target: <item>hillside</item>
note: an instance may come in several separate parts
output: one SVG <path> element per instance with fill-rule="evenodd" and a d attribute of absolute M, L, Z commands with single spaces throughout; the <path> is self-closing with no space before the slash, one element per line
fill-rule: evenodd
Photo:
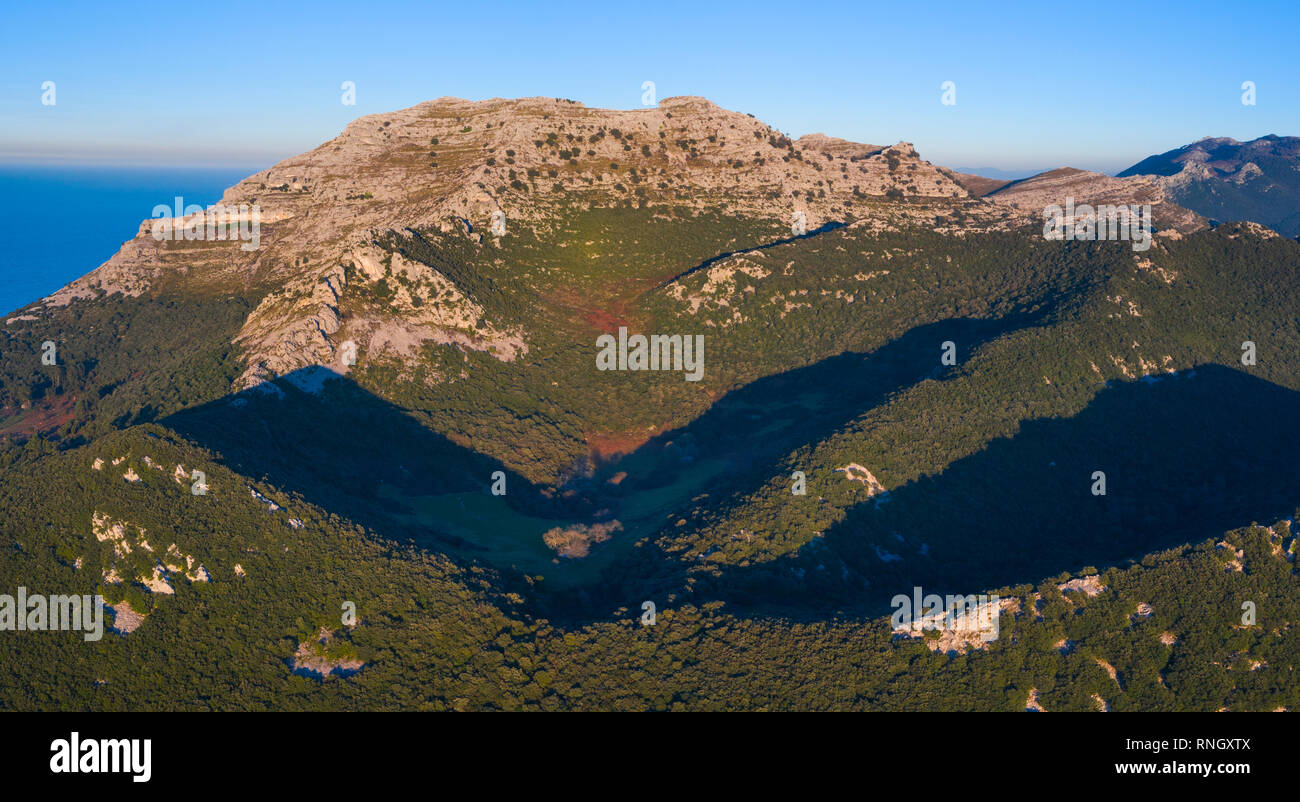
<path fill-rule="evenodd" d="M 260 206 L 260 247 L 246 251 L 230 240 L 155 240 L 150 222 L 105 266 L 4 321 L 0 338 L 0 574 L 6 585 L 104 594 L 120 633 L 88 645 L 70 633 L 0 641 L 0 655 L 23 682 L 0 684 L 0 708 L 859 709 L 1097 709 L 1271 709 L 1299 704 L 1294 517 L 1300 497 L 1292 456 L 1300 445 L 1300 245 L 1256 225 L 1210 225 L 1153 178 L 1115 178 L 1064 168 L 991 189 L 924 160 L 908 142 L 883 148 L 816 134 L 797 139 L 699 98 L 673 98 L 645 111 L 606 111 L 556 99 L 442 100 L 355 121 L 337 138 L 230 187 L 222 203 Z M 999 594 L 1000 636 L 981 643 L 953 630 L 914 638 L 890 629 L 891 599 L 919 587 L 941 594 Z M 1156 232 L 1149 251 L 1121 242 L 1044 240 L 1043 209 L 1069 197 L 1081 203 L 1152 204 Z M 703 336 L 700 370 L 599 370 L 602 335 Z M 1258 623 L 1241 623 L 1245 600 L 1258 605 Z M 44 342 L 57 344 L 57 363 L 43 364 Z"/>

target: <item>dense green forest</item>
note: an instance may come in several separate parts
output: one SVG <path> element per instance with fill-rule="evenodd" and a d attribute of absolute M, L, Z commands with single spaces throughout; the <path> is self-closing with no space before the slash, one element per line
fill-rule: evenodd
<path fill-rule="evenodd" d="M 192 297 L 166 285 L 142 297 L 103 296 L 0 329 L 0 592 L 93 593 L 146 616 L 137 630 L 84 643 L 78 633 L 0 632 L 0 709 L 1025 709 L 1031 697 L 1046 710 L 1267 710 L 1299 704 L 1294 517 L 1300 496 L 1294 457 L 1300 445 L 1300 244 L 1225 225 L 1135 253 L 1124 243 L 1050 243 L 1015 230 L 957 236 L 843 226 L 796 238 L 772 223 L 632 204 L 615 209 L 574 209 L 547 228 L 517 224 L 496 244 L 430 230 L 376 235 L 375 246 L 439 270 L 498 325 L 522 329 L 529 351 L 513 361 L 451 343 L 426 342 L 414 362 L 363 354 L 352 372 L 310 394 L 283 380 L 272 390 L 229 391 L 244 365 L 234 339 L 261 291 Z M 962 652 L 890 633 L 890 599 L 917 586 L 939 593 L 996 593 L 1009 601 L 995 642 Z M 615 328 L 706 336 L 705 375 L 595 371 L 595 338 Z M 385 295 L 352 269 L 339 306 L 344 320 L 371 312 Z M 360 670 L 321 677 L 294 668 L 295 654 L 322 641 L 328 657 L 360 662 Z M 544 531 L 609 531 L 582 559 L 552 555 Z M 173 593 L 151 591 L 146 580 L 171 545 L 206 571 L 168 570 Z M 1091 597 L 1058 586 L 1095 573 L 1101 592 Z M 41 364 L 42 342 L 58 343 L 57 364 Z M 854 480 L 848 465 L 869 471 L 880 487 Z M 102 533 L 120 522 L 132 549 Z M 641 624 L 644 601 L 657 607 L 654 625 Z"/>
<path fill-rule="evenodd" d="M 0 575 L 34 589 L 101 591 L 111 605 L 125 598 L 148 618 L 131 634 L 86 644 L 77 633 L 7 633 L 0 643 L 11 680 L 0 684 L 0 706 L 11 709 L 320 709 L 345 707 L 449 709 L 660 709 L 683 708 L 1023 709 L 1031 687 L 1046 710 L 1095 709 L 1094 692 L 1114 709 L 1258 710 L 1300 704 L 1300 690 L 1290 678 L 1300 654 L 1293 631 L 1300 610 L 1288 524 L 1231 530 L 1227 549 L 1208 540 L 1148 555 L 1140 563 L 1100 572 L 1105 590 L 1095 598 L 1056 589 L 1069 574 L 1000 589 L 1021 608 L 1002 615 L 1000 637 L 984 651 L 955 656 L 929 651 L 921 640 L 892 638 L 884 621 L 832 614 L 812 620 L 734 614 L 727 605 L 661 597 L 655 626 L 640 625 L 640 595 L 600 612 L 600 619 L 579 625 L 538 617 L 490 571 L 463 565 L 366 530 L 292 495 L 251 483 L 282 509 L 275 512 L 250 493 L 250 481 L 221 467 L 210 453 L 150 423 L 104 437 L 91 447 L 51 454 L 43 440 L 32 440 L 3 477 L 4 532 L 20 532 L 0 554 Z M 172 597 L 101 582 L 101 570 L 115 561 L 110 544 L 89 535 L 95 513 L 128 519 L 156 544 L 173 542 L 207 567 L 211 582 L 176 581 Z M 285 661 L 321 627 L 338 628 L 343 602 L 355 602 L 358 622 L 348 635 L 365 668 L 348 678 L 315 679 L 291 674 Z M 206 469 L 210 490 L 202 497 L 143 459 Z M 1241 625 L 1244 601 L 1257 605 L 1257 623 Z M 140 483 L 121 481 L 128 466 L 140 473 Z M 1113 681 L 1097 661 L 1115 668 Z M 1241 571 L 1230 565 L 1239 548 Z"/>

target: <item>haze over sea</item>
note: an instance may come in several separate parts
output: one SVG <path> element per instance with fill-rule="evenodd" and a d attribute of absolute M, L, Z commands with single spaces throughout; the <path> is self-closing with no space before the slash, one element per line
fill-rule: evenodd
<path fill-rule="evenodd" d="M 219 200 L 224 190 L 262 167 L 186 167 L 0 164 L 0 267 L 0 314 L 6 315 L 49 294 L 106 262 L 124 243 L 134 237 L 142 220 L 150 218 L 154 207 L 161 204 L 172 206 L 177 195 L 187 204 L 211 205 Z"/>

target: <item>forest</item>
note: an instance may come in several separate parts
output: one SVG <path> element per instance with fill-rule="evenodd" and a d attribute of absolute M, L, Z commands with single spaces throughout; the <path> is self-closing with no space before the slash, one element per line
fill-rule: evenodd
<path fill-rule="evenodd" d="M 375 355 L 313 394 L 282 378 L 272 390 L 230 391 L 243 366 L 235 335 L 264 290 L 195 296 L 165 282 L 148 294 L 79 300 L 0 330 L 0 592 L 92 593 L 144 617 L 134 630 L 90 644 L 71 632 L 4 634 L 0 709 L 479 709 L 1268 710 L 1299 704 L 1294 518 L 1300 503 L 1297 243 L 1226 224 L 1134 254 L 1125 243 L 1047 242 L 1012 231 L 963 236 L 839 227 L 792 238 L 770 222 L 635 205 L 574 209 L 545 230 L 511 222 L 511 235 L 488 247 L 457 232 L 389 232 L 373 244 L 446 275 L 495 325 L 520 327 L 529 351 L 513 362 L 451 343 L 426 342 L 415 361 Z M 915 587 L 1004 598 L 998 639 L 982 648 L 951 648 L 890 632 L 888 599 Z M 699 383 L 665 372 L 596 371 L 597 339 L 618 328 L 705 336 L 709 361 Z M 374 313 L 387 296 L 353 270 L 340 302 L 343 319 Z M 598 532 L 577 556 L 547 549 Z M 307 653 L 340 670 L 304 671 Z M 44 342 L 57 343 L 57 363 L 41 363 Z M 659 610 L 653 626 L 641 623 L 643 601 Z"/>

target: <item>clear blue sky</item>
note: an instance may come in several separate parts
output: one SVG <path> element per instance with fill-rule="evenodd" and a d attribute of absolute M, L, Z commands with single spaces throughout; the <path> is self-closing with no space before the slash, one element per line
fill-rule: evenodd
<path fill-rule="evenodd" d="M 994 11 L 977 3 L 563 3 L 282 3 L 212 3 L 5 3 L 0 13 L 0 162 L 74 160 L 116 164 L 263 165 L 306 150 L 336 135 L 352 118 L 448 95 L 475 99 L 540 95 L 571 98 L 595 107 L 639 107 L 642 81 L 655 81 L 659 96 L 703 95 L 728 108 L 750 113 L 794 136 L 817 131 L 878 145 L 911 140 L 926 159 L 951 166 L 1027 169 L 1068 165 L 1110 171 L 1204 136 L 1300 135 L 1300 4 L 1292 2 L 1075 4 L 1005 3 Z M 1249 79 L 1257 84 L 1257 106 L 1242 105 L 1240 84 Z M 957 105 L 942 106 L 940 84 L 955 81 Z M 343 81 L 356 82 L 356 106 L 340 103 Z M 56 106 L 41 105 L 44 81 L 56 82 Z"/>

